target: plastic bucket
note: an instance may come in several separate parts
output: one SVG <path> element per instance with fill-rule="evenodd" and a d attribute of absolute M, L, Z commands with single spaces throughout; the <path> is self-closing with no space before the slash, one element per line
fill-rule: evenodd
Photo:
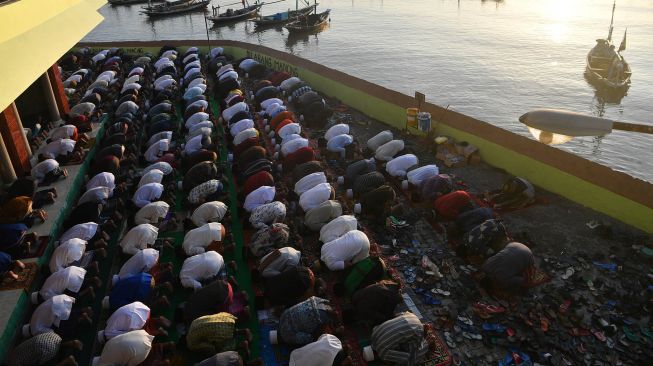
<path fill-rule="evenodd" d="M 426 112 L 420 112 L 418 115 L 418 121 L 419 129 L 420 131 L 428 133 L 430 131 L 431 127 L 431 117 L 430 113 Z"/>
<path fill-rule="evenodd" d="M 408 108 L 406 109 L 407 121 L 407 125 L 408 127 L 417 128 L 417 119 L 418 111 L 420 111 L 416 108 Z"/>

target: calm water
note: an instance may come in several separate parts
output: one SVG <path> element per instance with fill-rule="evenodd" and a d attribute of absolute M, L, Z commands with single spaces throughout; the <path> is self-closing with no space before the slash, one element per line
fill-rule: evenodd
<path fill-rule="evenodd" d="M 274 28 L 256 33 L 253 23 L 243 22 L 210 30 L 212 39 L 230 39 L 256 43 L 289 52 L 410 95 L 416 90 L 424 92 L 429 101 L 484 120 L 518 133 L 528 135 L 526 128 L 517 121 L 518 116 L 531 109 L 541 107 L 560 108 L 625 121 L 653 123 L 653 64 L 648 56 L 653 55 L 653 0 L 618 0 L 613 37 L 617 44 L 628 26 L 628 47 L 624 54 L 633 69 L 632 84 L 626 96 L 619 100 L 605 100 L 583 77 L 586 54 L 598 38 L 607 36 L 612 0 L 516 0 L 494 1 L 468 0 L 369 0 L 365 1 L 321 0 L 320 9 L 332 8 L 330 27 L 317 34 L 290 40 L 286 30 Z M 141 5 L 117 6 L 107 5 L 100 10 L 106 20 L 86 37 L 85 41 L 193 39 L 207 40 L 202 12 L 152 21 L 138 12 Z M 582 156 L 653 182 L 653 136 L 616 132 L 602 138 L 579 138 L 560 147 Z M 262 14 L 269 14 L 295 7 L 294 1 L 265 5 Z M 234 2 L 213 0 L 214 5 Z"/>

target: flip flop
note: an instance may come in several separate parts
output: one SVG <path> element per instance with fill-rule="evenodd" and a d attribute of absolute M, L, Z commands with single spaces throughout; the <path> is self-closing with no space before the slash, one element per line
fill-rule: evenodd
<path fill-rule="evenodd" d="M 500 324 L 494 323 L 483 323 L 482 325 L 482 329 L 489 332 L 503 333 L 506 329 L 506 327 Z"/>
<path fill-rule="evenodd" d="M 587 285 L 590 291 L 595 292 L 596 292 L 596 288 L 595 288 L 592 280 L 588 280 L 587 283 Z"/>
<path fill-rule="evenodd" d="M 434 288 L 430 291 L 433 293 L 438 294 L 445 296 L 450 296 L 451 294 L 451 292 L 449 291 L 443 290 L 439 288 Z"/>
<path fill-rule="evenodd" d="M 605 335 L 602 331 L 596 330 L 592 330 L 592 333 L 596 338 L 598 340 L 601 342 L 606 342 L 606 338 L 607 339 Z"/>
<path fill-rule="evenodd" d="M 464 337 L 471 340 L 482 340 L 483 338 L 481 334 L 474 333 L 468 332 L 463 332 L 463 337 Z"/>
<path fill-rule="evenodd" d="M 542 316 L 540 318 L 540 327 L 543 332 L 547 332 L 549 329 L 549 322 L 547 318 Z"/>
<path fill-rule="evenodd" d="M 565 272 L 561 276 L 562 279 L 566 280 L 570 278 L 575 272 L 574 268 L 572 267 L 568 267 Z"/>
<path fill-rule="evenodd" d="M 563 314 L 567 313 L 572 302 L 570 301 L 572 300 L 565 300 L 559 307 L 559 312 Z"/>
<path fill-rule="evenodd" d="M 623 326 L 622 329 L 624 333 L 626 336 L 626 338 L 632 342 L 639 342 L 641 341 L 640 337 L 636 334 L 627 326 Z"/>
<path fill-rule="evenodd" d="M 432 305 L 441 305 L 442 303 L 441 301 L 433 297 L 429 294 L 425 293 L 424 295 L 423 293 L 423 300 L 425 304 Z"/>
<path fill-rule="evenodd" d="M 653 332 L 650 331 L 650 330 L 643 326 L 640 326 L 640 332 L 645 336 L 652 340 L 653 340 Z"/>
<path fill-rule="evenodd" d="M 591 334 L 587 329 L 579 328 L 573 328 L 569 330 L 569 334 L 570 334 L 577 337 L 587 336 Z"/>
<path fill-rule="evenodd" d="M 450 348 L 456 348 L 456 344 L 454 339 L 450 332 L 444 332 L 444 335 L 445 341 Z"/>
<path fill-rule="evenodd" d="M 478 308 L 489 314 L 498 314 L 503 313 L 507 310 L 504 307 L 487 304 L 480 302 L 478 302 L 474 304 L 474 308 Z"/>
<path fill-rule="evenodd" d="M 457 320 L 463 324 L 470 326 L 474 325 L 473 324 L 473 321 L 467 317 L 459 316 L 458 315 Z"/>

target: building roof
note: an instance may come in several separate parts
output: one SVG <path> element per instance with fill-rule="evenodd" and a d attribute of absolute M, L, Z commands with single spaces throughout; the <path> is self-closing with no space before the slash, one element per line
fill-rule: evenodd
<path fill-rule="evenodd" d="M 50 1 L 36 0 L 23 0 L 0 5 L 0 52 L 3 56 L 0 60 L 0 76 L 3 86 L 0 90 L 0 110 L 4 110 L 9 105 L 41 75 L 97 25 L 104 19 L 97 11 L 107 0 L 54 0 Z"/>

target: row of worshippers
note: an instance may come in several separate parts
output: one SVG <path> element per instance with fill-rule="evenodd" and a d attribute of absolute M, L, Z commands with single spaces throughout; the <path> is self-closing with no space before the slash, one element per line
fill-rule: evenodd
<path fill-rule="evenodd" d="M 243 187 L 243 210 L 250 212 L 249 221 L 255 231 L 248 246 L 252 254 L 259 259 L 255 272 L 262 282 L 266 305 L 278 307 L 281 311 L 278 330 L 271 334 L 272 342 L 283 342 L 298 348 L 290 354 L 290 364 L 323 366 L 345 364 L 349 362 L 340 340 L 328 332 L 335 331 L 338 317 L 327 299 L 315 296 L 324 296 L 323 284 L 315 278 L 314 270 L 324 267 L 342 273 L 342 280 L 336 285 L 339 293 L 354 297 L 359 304 L 348 312 L 350 321 L 360 315 L 359 319 L 374 319 L 369 325 L 379 325 L 394 318 L 394 310 L 399 301 L 399 286 L 393 282 L 380 280 L 384 273 L 383 261 L 375 255 L 370 256 L 370 241 L 366 234 L 358 229 L 356 216 L 343 215 L 342 204 L 335 199 L 335 188 L 328 182 L 324 165 L 316 159 L 316 154 L 309 141 L 302 133 L 301 126 L 279 96 L 279 90 L 284 90 L 284 82 L 298 83 L 287 75 L 285 79 L 278 80 L 279 87 L 276 93 L 271 92 L 271 81 L 259 82 L 254 88 L 255 102 L 274 146 L 273 162 L 267 161 L 269 154 L 259 141 L 236 156 L 235 172 L 246 181 Z M 306 266 L 302 263 L 300 238 L 290 238 L 290 228 L 284 223 L 286 214 L 285 200 L 291 201 L 290 206 L 300 206 L 290 214 L 303 215 L 303 230 L 320 231 L 321 249 L 321 265 Z M 412 342 L 420 346 L 420 356 L 424 355 L 425 333 L 420 321 L 413 314 L 401 314 L 394 320 L 407 330 L 403 338 L 397 337 L 378 342 L 377 350 L 382 359 L 390 361 L 401 359 L 406 353 L 386 357 L 387 352 Z M 328 152 L 340 157 L 353 142 L 347 125 L 339 125 L 326 134 L 324 146 Z M 274 178 L 268 170 L 277 165 L 277 172 L 292 173 L 292 181 L 274 185 Z M 235 142 L 234 151 L 240 150 L 235 137 L 242 131 L 234 118 L 230 123 Z M 379 328 L 377 333 L 387 335 L 396 332 L 391 323 Z M 290 193 L 283 190 L 284 183 L 294 183 L 294 188 Z M 311 125 L 311 120 L 305 114 L 302 122 Z M 232 119 L 232 114 L 222 114 L 225 121 Z M 247 121 L 247 128 L 257 128 L 256 124 Z M 294 94 L 296 101 L 301 99 L 302 92 Z M 268 78 L 280 77 L 273 72 Z M 259 166 L 269 169 L 256 171 Z"/>
<path fill-rule="evenodd" d="M 44 221 L 47 217 L 45 211 L 41 209 L 44 205 L 53 203 L 57 193 L 56 188 L 50 188 L 39 191 L 37 187 L 48 186 L 67 176 L 67 171 L 60 165 L 70 163 L 74 154 L 77 158 L 88 141 L 88 137 L 72 124 L 64 124 L 49 131 L 45 145 L 38 149 L 39 159 L 30 172 L 30 176 L 21 177 L 15 181 L 3 195 L 0 210 L 0 222 L 2 261 L 1 273 L 8 272 L 13 278 L 12 266 L 22 267 L 21 263 L 12 261 L 10 255 L 22 255 L 31 251 L 31 246 L 37 244 L 38 237 L 35 233 L 27 234 L 29 228 L 35 223 Z M 102 108 L 102 101 L 99 96 L 93 99 L 81 101 L 73 106 L 66 118 L 75 117 L 81 117 L 95 120 Z M 102 69 L 108 69 L 98 76 L 98 80 L 109 75 L 115 75 L 115 71 L 109 69 L 110 65 L 103 65 Z M 92 75 L 89 69 L 82 69 L 71 73 L 76 74 Z"/>
<path fill-rule="evenodd" d="M 29 229 L 35 222 L 43 222 L 47 218 L 43 206 L 54 202 L 57 192 L 54 187 L 38 191 L 37 187 L 48 186 L 67 176 L 67 171 L 62 165 L 81 162 L 83 149 L 87 147 L 88 137 L 85 133 L 91 130 L 90 121 L 96 121 L 101 112 L 103 103 L 100 94 L 86 92 L 89 94 L 75 104 L 64 118 L 69 121 L 85 120 L 84 126 L 70 122 L 65 122 L 59 126 L 48 131 L 47 138 L 43 141 L 44 145 L 36 149 L 38 157 L 37 163 L 31 169 L 30 176 L 22 177 L 15 181 L 3 196 L 0 209 L 0 241 L 1 261 L 0 272 L 16 277 L 13 269 L 22 267 L 22 263 L 11 260 L 11 256 L 22 255 L 31 251 L 31 246 L 38 244 L 38 236 L 34 233 L 28 234 Z M 116 68 L 115 62 L 95 66 L 101 72 L 94 83 L 101 82 L 115 82 Z M 89 69 L 73 71 L 69 78 L 79 76 L 89 80 L 94 73 Z"/>
<path fill-rule="evenodd" d="M 123 218 L 116 211 L 121 205 L 124 186 L 113 172 L 99 171 L 91 174 L 85 186 L 86 190 L 79 198 L 68 217 L 63 222 L 63 233 L 58 237 L 48 265 L 46 278 L 40 289 L 29 296 L 30 300 L 36 307 L 30 317 L 30 322 L 22 327 L 23 340 L 11 353 L 9 365 L 29 365 L 55 363 L 73 365 L 77 362 L 71 353 L 82 349 L 82 343 L 74 339 L 79 326 L 91 325 L 95 313 L 92 308 L 95 291 L 103 284 L 98 276 L 100 267 L 98 261 L 105 258 L 107 242 L 110 237 L 106 232 L 117 229 L 116 223 Z M 35 182 L 42 185 L 50 183 L 61 176 L 65 176 L 56 159 L 59 155 L 53 155 L 33 168 L 40 174 L 34 174 Z M 113 56 L 106 62 L 94 64 L 88 67 L 99 74 L 98 81 L 105 77 L 119 86 L 122 60 Z M 87 121 L 94 121 L 101 106 L 112 106 L 108 103 L 102 103 L 100 98 L 95 98 L 92 102 L 81 102 L 71 109 L 71 113 L 66 116 L 67 121 L 81 116 Z M 72 140 L 79 137 L 75 126 L 66 125 L 53 131 L 50 137 L 52 141 L 68 138 Z M 107 100 L 117 99 L 117 95 L 107 94 Z M 88 74 L 92 72 L 87 69 L 81 74 Z M 79 107 L 83 103 L 92 104 Z"/>
<path fill-rule="evenodd" d="M 237 334 L 243 334 L 246 340 L 239 345 L 247 354 L 250 335 L 246 330 L 236 330 L 236 319 L 247 319 L 249 312 L 244 294 L 234 291 L 236 284 L 234 278 L 226 279 L 226 268 L 222 253 L 226 250 L 222 243 L 226 236 L 226 226 L 220 223 L 227 215 L 227 205 L 217 200 L 224 196 L 225 188 L 216 164 L 217 157 L 215 145 L 210 142 L 215 128 L 210 118 L 209 105 L 205 95 L 206 83 L 198 50 L 190 47 L 182 56 L 172 49 L 162 51 L 161 58 L 155 62 L 155 97 L 173 88 L 181 98 L 184 107 L 183 126 L 172 125 L 167 131 L 157 127 L 146 135 L 148 141 L 144 156 L 145 161 L 152 164 L 143 170 L 141 181 L 153 173 L 155 164 L 168 163 L 182 171 L 184 177 L 178 186 L 160 187 L 171 191 L 180 190 L 187 195 L 184 205 L 191 213 L 184 221 L 186 232 L 181 246 L 177 248 L 176 254 L 184 258 L 179 275 L 180 285 L 194 291 L 177 310 L 178 320 L 183 330 L 186 348 L 200 355 L 210 356 L 203 364 L 215 362 L 243 362 L 231 344 Z M 159 293 L 151 284 L 164 288 L 160 281 L 171 278 L 169 264 L 158 264 L 158 251 L 153 246 L 158 235 L 157 227 L 174 218 L 169 209 L 149 196 L 136 194 L 142 187 L 138 187 L 132 201 L 138 210 L 134 215 L 133 226 L 119 242 L 123 253 L 132 256 L 123 265 L 108 298 L 108 306 L 114 309 L 121 304 L 131 302 L 122 306 L 131 306 L 134 301 L 154 301 L 153 309 L 166 303 L 158 297 Z M 123 335 L 150 346 L 139 348 L 138 352 L 129 356 L 117 356 L 116 352 L 130 344 L 128 340 L 109 340 L 96 362 L 101 365 L 124 361 L 125 357 L 144 359 L 153 352 L 161 353 L 151 341 L 152 335 L 162 334 L 161 326 L 151 335 L 144 334 L 140 328 L 147 329 L 147 323 L 138 327 Z M 152 292 L 149 297 L 133 296 L 134 291 L 120 291 L 122 283 L 131 279 L 139 284 L 128 289 L 140 288 Z M 114 313 L 114 324 L 125 324 L 119 320 L 132 316 L 133 311 L 120 307 Z M 162 102 L 150 107 L 148 118 L 155 119 L 162 113 L 159 108 Z M 172 156 L 168 147 L 175 140 L 184 142 Z M 173 69 L 184 71 L 178 83 L 165 75 L 174 75 Z M 168 290 L 176 288 L 176 281 L 168 281 Z M 144 279 L 150 275 L 154 280 L 146 285 Z M 220 57 L 221 53 L 213 50 L 213 57 Z M 183 131 L 183 138 L 177 135 L 180 126 Z M 158 325 L 166 326 L 166 321 L 160 319 Z M 134 270 L 142 272 L 133 275 Z M 153 127 L 151 120 L 147 126 Z"/>
<path fill-rule="evenodd" d="M 403 140 L 393 140 L 392 131 L 382 131 L 367 141 L 368 152 L 374 154 L 373 158 L 359 160 L 350 164 L 347 168 L 345 181 L 353 182 L 353 191 L 348 195 L 356 195 L 367 186 L 374 187 L 383 181 L 381 174 L 375 171 L 375 162 L 386 161 L 384 168 L 388 176 L 404 179 L 401 183 L 402 189 L 412 191 L 412 201 L 421 201 L 428 207 L 433 208 L 437 219 L 441 221 L 453 221 L 457 232 L 462 239 L 456 249 L 457 254 L 472 263 L 481 265 L 481 284 L 486 290 L 503 293 L 520 293 L 529 285 L 534 271 L 534 258 L 529 248 L 522 244 L 511 242 L 504 225 L 492 208 L 481 202 L 468 192 L 454 189 L 455 184 L 451 176 L 439 173 L 438 167 L 434 164 L 418 167 L 418 158 L 412 154 L 401 154 L 404 147 Z M 520 208 L 532 202 L 534 198 L 534 188 L 526 179 L 516 177 L 510 180 L 499 190 L 492 192 L 490 198 L 495 209 L 511 209 Z M 369 212 L 383 212 L 383 207 L 373 202 L 379 202 L 378 196 L 371 200 L 361 198 L 362 206 L 372 204 L 375 209 Z"/>

